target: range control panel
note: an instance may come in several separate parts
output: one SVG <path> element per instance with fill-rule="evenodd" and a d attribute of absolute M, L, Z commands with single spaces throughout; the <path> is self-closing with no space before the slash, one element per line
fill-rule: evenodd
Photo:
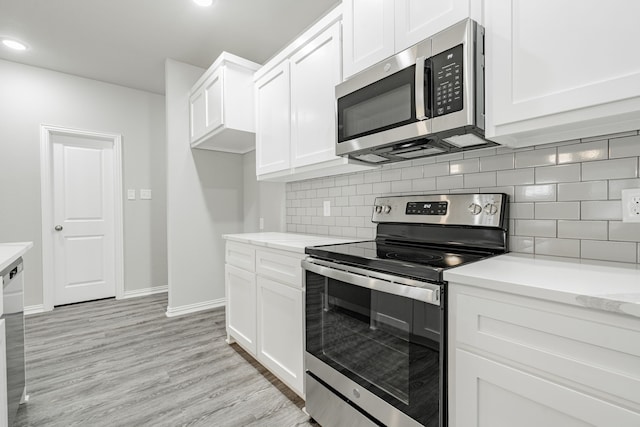
<path fill-rule="evenodd" d="M 405 213 L 408 215 L 447 215 L 448 202 L 444 201 L 444 202 L 407 202 Z"/>
<path fill-rule="evenodd" d="M 460 45 L 436 55 L 431 58 L 431 64 L 433 76 L 433 115 L 436 117 L 462 110 L 463 108 L 463 45 Z"/>
<path fill-rule="evenodd" d="M 375 199 L 372 218 L 373 223 L 411 223 L 479 226 L 504 228 L 506 219 L 507 195 L 502 193 L 470 193 L 468 194 L 448 194 L 380 197 Z"/>

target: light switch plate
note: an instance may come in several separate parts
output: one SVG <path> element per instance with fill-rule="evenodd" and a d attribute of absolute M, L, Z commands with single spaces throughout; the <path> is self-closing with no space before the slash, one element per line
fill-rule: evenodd
<path fill-rule="evenodd" d="M 150 189 L 140 189 L 140 196 L 141 200 L 151 200 L 152 198 L 152 194 Z"/>
<path fill-rule="evenodd" d="M 623 222 L 640 222 L 640 189 L 626 189 L 622 191 L 622 218 Z"/>
<path fill-rule="evenodd" d="M 262 218 L 259 218 L 259 229 L 262 230 L 264 229 L 264 218 L 260 217 Z"/>
<path fill-rule="evenodd" d="M 136 190 L 134 189 L 128 189 L 127 192 L 127 199 L 130 200 L 135 200 L 136 198 Z"/>
<path fill-rule="evenodd" d="M 327 200 L 323 202 L 323 215 L 326 216 L 330 216 L 330 202 L 331 201 Z"/>

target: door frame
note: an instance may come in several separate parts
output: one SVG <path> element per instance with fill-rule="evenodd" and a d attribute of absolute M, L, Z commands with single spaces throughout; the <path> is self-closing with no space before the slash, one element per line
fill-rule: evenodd
<path fill-rule="evenodd" d="M 115 277 L 116 299 L 122 299 L 124 295 L 124 244 L 122 170 L 122 138 L 120 134 L 91 131 L 41 124 L 40 128 L 41 194 L 43 278 L 42 276 L 43 296 L 43 311 L 51 311 L 54 307 L 54 254 L 52 234 L 48 231 L 54 227 L 52 220 L 53 212 L 53 200 L 52 193 L 53 189 L 52 164 L 53 159 L 52 140 L 52 135 L 65 135 L 87 137 L 111 141 L 113 145 L 114 209 Z"/>

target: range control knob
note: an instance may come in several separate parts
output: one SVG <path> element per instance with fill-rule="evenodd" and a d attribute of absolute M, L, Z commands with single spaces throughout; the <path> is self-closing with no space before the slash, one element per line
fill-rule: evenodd
<path fill-rule="evenodd" d="M 375 213 L 380 214 L 382 211 L 382 206 L 378 205 L 376 205 L 375 208 Z"/>
<path fill-rule="evenodd" d="M 481 213 L 482 209 L 483 208 L 479 205 L 475 203 L 473 203 L 469 205 L 468 209 L 473 215 L 477 215 Z"/>
<path fill-rule="evenodd" d="M 391 209 L 391 206 L 385 205 L 384 207 L 383 205 L 383 210 L 385 214 L 386 214 L 390 213 Z"/>
<path fill-rule="evenodd" d="M 489 203 L 484 206 L 485 213 L 486 212 L 490 215 L 494 215 L 497 213 L 498 209 L 498 208 L 495 204 L 491 203 Z"/>

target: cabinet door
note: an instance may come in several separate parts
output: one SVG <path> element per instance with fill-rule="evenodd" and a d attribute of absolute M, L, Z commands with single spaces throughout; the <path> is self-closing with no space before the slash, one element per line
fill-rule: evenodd
<path fill-rule="evenodd" d="M 291 144 L 292 166 L 297 167 L 329 160 L 335 159 L 336 130 L 335 123 L 335 86 L 341 81 L 340 58 L 340 23 L 335 23 L 321 34 L 306 45 L 290 59 L 291 75 Z"/>
<path fill-rule="evenodd" d="M 468 17 L 469 17 L 469 0 L 434 0 L 430 1 L 420 0 L 395 0 L 395 51 L 399 52 L 423 40 Z"/>
<path fill-rule="evenodd" d="M 605 426 L 628 427 L 640 425 L 640 414 L 589 395 L 522 371 L 457 348 L 456 353 L 457 372 L 456 379 L 456 425 L 462 427 L 532 427 L 547 426 L 580 427 Z"/>
<path fill-rule="evenodd" d="M 6 336 L 5 319 L 1 319 L 0 322 L 0 427 L 4 427 L 8 426 L 7 387 L 6 351 Z M 0 285 L 2 284 L 2 280 L 0 280 Z"/>
<path fill-rule="evenodd" d="M 486 26 L 485 42 L 486 48 L 487 137 L 516 146 L 529 145 L 636 129 L 640 124 L 640 55 L 632 54 L 633 41 L 640 39 L 640 28 L 636 20 L 640 13 L 640 2 L 617 0 L 606 2 L 595 0 L 557 2 L 552 0 L 531 1 L 523 0 L 496 0 L 486 2 L 485 14 Z M 577 18 L 576 10 L 584 11 Z"/>
<path fill-rule="evenodd" d="M 303 352 L 304 348 L 303 337 L 302 291 L 262 277 L 257 277 L 258 297 L 258 360 L 300 395 L 303 395 Z"/>
<path fill-rule="evenodd" d="M 253 355 L 256 356 L 256 280 L 254 274 L 227 264 L 225 270 L 226 310 L 227 333 L 233 337 L 240 345 Z"/>
<path fill-rule="evenodd" d="M 290 167 L 290 90 L 289 63 L 287 59 L 280 64 L 256 82 L 256 175 L 284 170 Z"/>
<path fill-rule="evenodd" d="M 205 132 L 210 132 L 224 125 L 223 104 L 223 98 L 224 68 L 222 67 L 214 72 L 211 76 L 204 84 L 204 89 L 206 104 L 206 127 Z"/>
<path fill-rule="evenodd" d="M 394 0 L 344 0 L 343 5 L 343 75 L 347 78 L 384 59 L 394 54 Z"/>
<path fill-rule="evenodd" d="M 190 108 L 190 143 L 198 139 L 205 133 L 206 127 L 206 99 L 203 85 L 198 90 L 191 95 L 189 100 Z"/>

